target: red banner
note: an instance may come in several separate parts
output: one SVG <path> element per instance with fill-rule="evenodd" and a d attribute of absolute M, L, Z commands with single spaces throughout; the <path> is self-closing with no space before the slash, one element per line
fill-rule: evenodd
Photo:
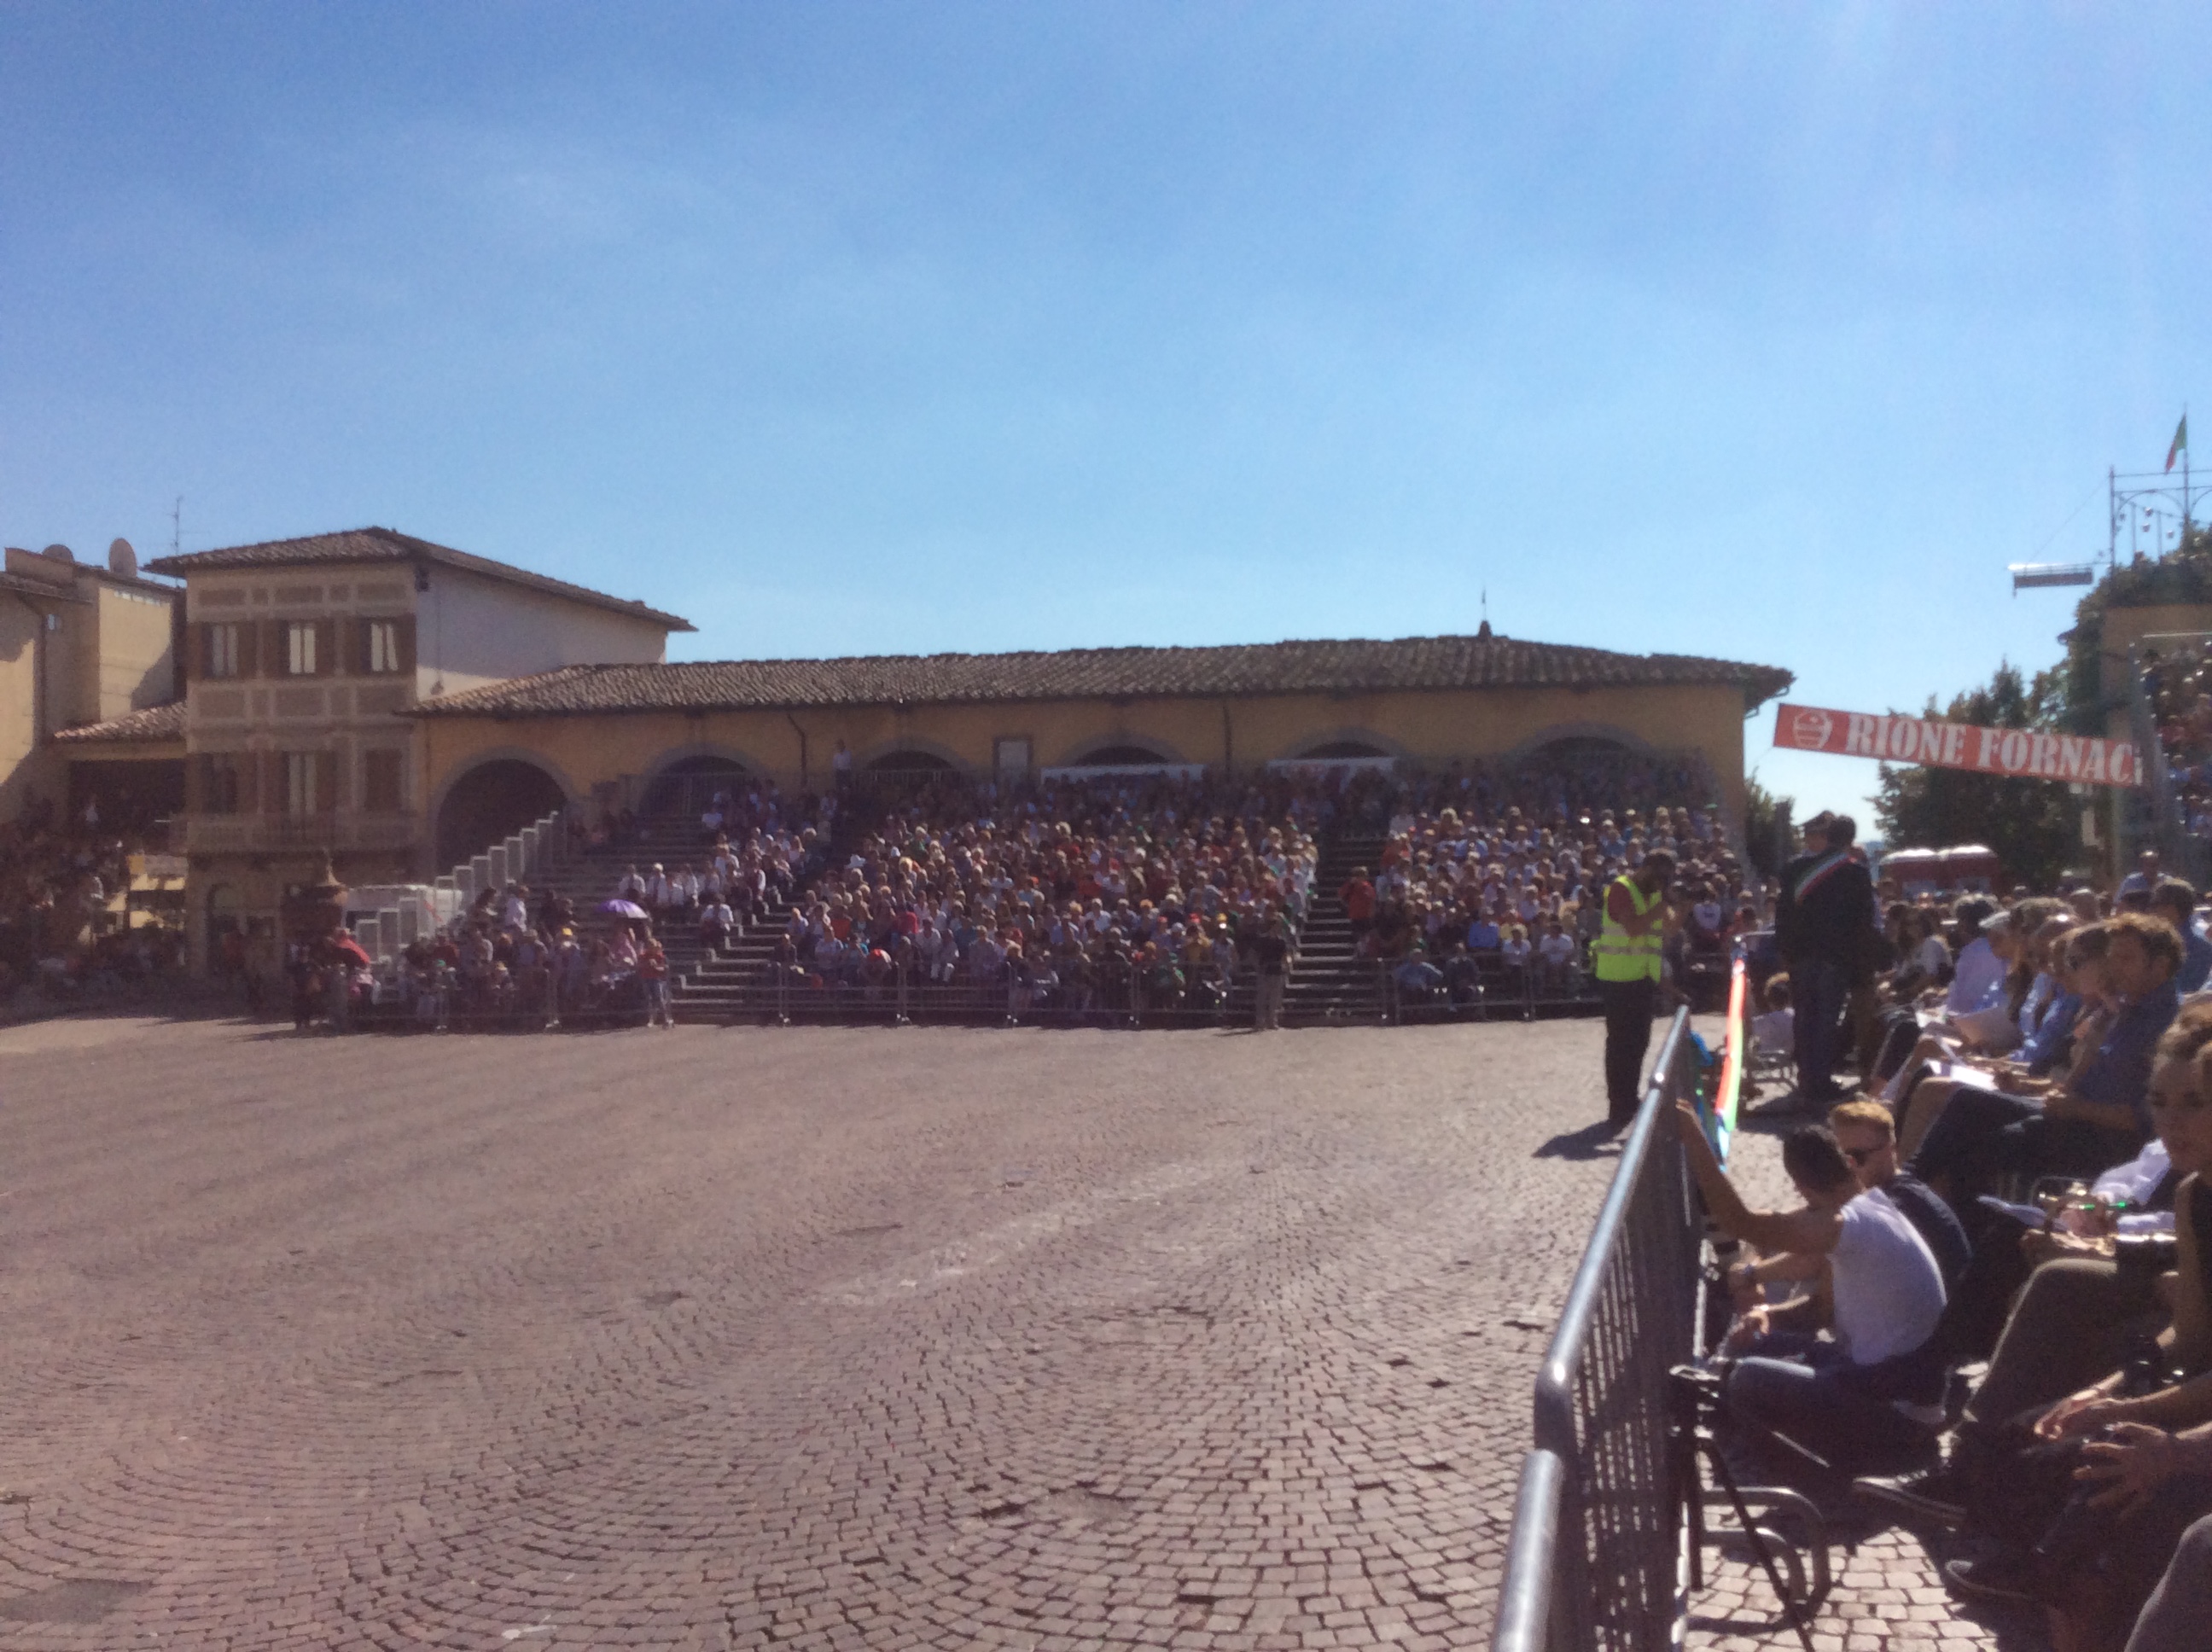
<path fill-rule="evenodd" d="M 2039 731 L 1998 728 L 1893 715 L 1860 714 L 1784 704 L 1779 706 L 1773 743 L 1777 748 L 1869 757 L 1891 762 L 1978 771 L 2009 777 L 2130 787 L 2142 784 L 2133 743 Z"/>

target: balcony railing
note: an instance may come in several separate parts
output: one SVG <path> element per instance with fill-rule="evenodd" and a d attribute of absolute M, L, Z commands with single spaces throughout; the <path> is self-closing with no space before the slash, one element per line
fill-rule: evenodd
<path fill-rule="evenodd" d="M 421 832 L 415 817 L 319 813 L 299 816 L 198 814 L 183 818 L 185 847 L 189 853 L 311 851 L 326 847 L 334 851 L 403 848 L 414 845 Z"/>

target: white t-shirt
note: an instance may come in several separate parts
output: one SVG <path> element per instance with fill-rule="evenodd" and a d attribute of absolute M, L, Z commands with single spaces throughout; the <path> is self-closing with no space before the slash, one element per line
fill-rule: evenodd
<path fill-rule="evenodd" d="M 1840 1210 L 1841 1231 L 1832 1257 L 1834 1337 L 1854 1365 L 1871 1365 L 1919 1348 L 1933 1331 L 1947 1300 L 1939 1266 L 1914 1225 L 1880 1189 L 1869 1189 L 1852 1199 Z"/>
<path fill-rule="evenodd" d="M 1786 1006 L 1780 1009 L 1765 1012 L 1753 1018 L 1753 1040 L 1754 1046 L 1760 1053 L 1769 1054 L 1788 1054 L 1794 1048 L 1794 1010 Z"/>

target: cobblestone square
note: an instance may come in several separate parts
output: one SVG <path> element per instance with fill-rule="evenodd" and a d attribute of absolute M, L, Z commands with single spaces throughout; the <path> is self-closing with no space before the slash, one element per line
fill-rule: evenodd
<path fill-rule="evenodd" d="M 0 1646 L 58 1647 L 1465 1647 L 1486 1644 L 1536 1362 L 1611 1169 L 1612 1152 L 1550 1143 L 1596 1114 L 1597 1029 L 1590 1023 L 1279 1034 L 708 1029 L 570 1037 L 310 1039 L 235 1024 L 70 1022 L 0 1033 L 7 1309 Z"/>

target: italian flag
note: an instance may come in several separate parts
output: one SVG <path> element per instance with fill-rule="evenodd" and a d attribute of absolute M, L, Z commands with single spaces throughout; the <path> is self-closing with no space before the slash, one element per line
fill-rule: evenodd
<path fill-rule="evenodd" d="M 2186 416 L 2185 412 L 2178 425 L 2165 462 L 2165 470 L 2170 472 L 2173 467 L 2177 456 L 2188 449 L 2188 444 Z"/>

